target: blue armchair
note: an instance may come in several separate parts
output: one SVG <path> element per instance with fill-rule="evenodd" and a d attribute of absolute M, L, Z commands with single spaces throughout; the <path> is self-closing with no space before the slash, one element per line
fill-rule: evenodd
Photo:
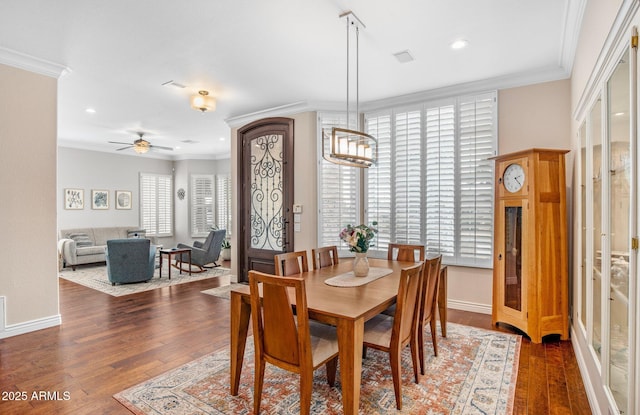
<path fill-rule="evenodd" d="M 154 274 L 155 266 L 156 246 L 151 244 L 149 239 L 135 239 L 123 239 L 107 240 L 107 245 L 105 252 L 108 278 L 112 285 L 126 283 L 145 282 L 151 279 Z"/>

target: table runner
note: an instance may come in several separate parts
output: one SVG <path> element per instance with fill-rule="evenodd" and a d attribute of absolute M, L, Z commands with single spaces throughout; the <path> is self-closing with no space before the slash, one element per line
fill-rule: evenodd
<path fill-rule="evenodd" d="M 328 279 L 324 283 L 328 285 L 338 287 L 351 287 L 360 286 L 390 274 L 393 272 L 390 268 L 370 267 L 368 275 L 365 277 L 356 277 L 352 271 L 347 272 Z"/>

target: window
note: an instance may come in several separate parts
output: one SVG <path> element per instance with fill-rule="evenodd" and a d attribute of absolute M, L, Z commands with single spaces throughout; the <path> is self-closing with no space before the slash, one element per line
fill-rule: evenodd
<path fill-rule="evenodd" d="M 140 208 L 141 226 L 146 230 L 147 235 L 158 236 L 172 236 L 172 175 L 140 173 L 140 191 L 141 199 Z"/>
<path fill-rule="evenodd" d="M 340 247 L 338 234 L 346 224 L 358 224 L 357 191 L 356 182 L 360 169 L 336 164 L 326 161 L 320 156 L 318 172 L 319 194 L 318 206 L 320 211 L 318 223 L 319 246 L 336 245 Z M 319 115 L 318 125 L 319 127 L 318 136 L 322 137 L 322 128 L 329 129 L 333 127 L 347 128 L 346 114 L 323 113 Z M 318 140 L 322 145 L 323 139 Z"/>
<path fill-rule="evenodd" d="M 371 249 L 372 255 L 385 256 L 389 242 L 424 244 L 428 253 L 441 253 L 447 264 L 491 267 L 493 242 L 493 162 L 488 159 L 497 153 L 497 104 L 496 93 L 457 97 L 365 114 L 365 131 L 378 139 L 378 162 L 374 168 L 365 169 L 363 176 L 358 173 L 361 169 L 348 168 L 354 177 L 352 182 L 347 182 L 342 177 L 332 177 L 332 180 L 321 179 L 319 183 L 322 206 L 326 203 L 325 198 L 333 199 L 338 189 L 350 189 L 351 201 L 359 192 L 356 187 L 365 186 L 363 206 L 365 210 L 365 223 L 376 221 L 379 232 Z M 350 222 L 343 220 L 338 224 L 324 218 L 333 211 L 320 209 L 320 222 L 322 223 L 319 241 L 322 245 L 335 244 L 340 225 L 353 222 L 359 216 L 355 211 Z M 327 162 L 321 162 L 321 175 L 338 167 Z"/>
<path fill-rule="evenodd" d="M 227 237 L 231 234 L 231 181 L 229 175 L 216 175 L 216 224 L 219 229 L 225 229 Z"/>
<path fill-rule="evenodd" d="M 191 237 L 206 237 L 214 225 L 214 175 L 192 174 L 190 177 L 191 186 L 190 199 L 190 211 Z"/>

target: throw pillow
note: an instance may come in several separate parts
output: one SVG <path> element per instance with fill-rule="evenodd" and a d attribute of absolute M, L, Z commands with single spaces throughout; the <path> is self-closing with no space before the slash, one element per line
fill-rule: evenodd
<path fill-rule="evenodd" d="M 137 229 L 135 230 L 127 230 L 127 237 L 130 238 L 146 238 L 146 230 L 144 229 Z"/>
<path fill-rule="evenodd" d="M 70 233 L 69 238 L 74 240 L 76 244 L 76 247 L 82 247 L 93 246 L 94 244 L 87 234 L 83 233 L 74 233 L 76 234 L 71 234 Z"/>

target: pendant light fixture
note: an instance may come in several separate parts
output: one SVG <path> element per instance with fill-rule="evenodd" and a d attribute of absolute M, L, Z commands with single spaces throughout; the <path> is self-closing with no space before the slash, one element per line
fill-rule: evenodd
<path fill-rule="evenodd" d="M 360 125 L 359 102 L 359 30 L 366 27 L 352 11 L 346 11 L 338 16 L 346 21 L 347 40 L 346 44 L 347 58 L 347 91 L 346 95 L 347 125 L 349 125 L 350 115 L 350 102 L 349 98 L 350 86 L 350 32 L 355 29 L 356 47 L 356 100 L 355 111 L 356 125 L 355 129 L 334 127 L 330 130 L 322 128 L 323 142 L 323 158 L 332 163 L 363 168 L 367 168 L 375 164 L 377 159 L 377 140 L 372 136 L 361 131 Z"/>

